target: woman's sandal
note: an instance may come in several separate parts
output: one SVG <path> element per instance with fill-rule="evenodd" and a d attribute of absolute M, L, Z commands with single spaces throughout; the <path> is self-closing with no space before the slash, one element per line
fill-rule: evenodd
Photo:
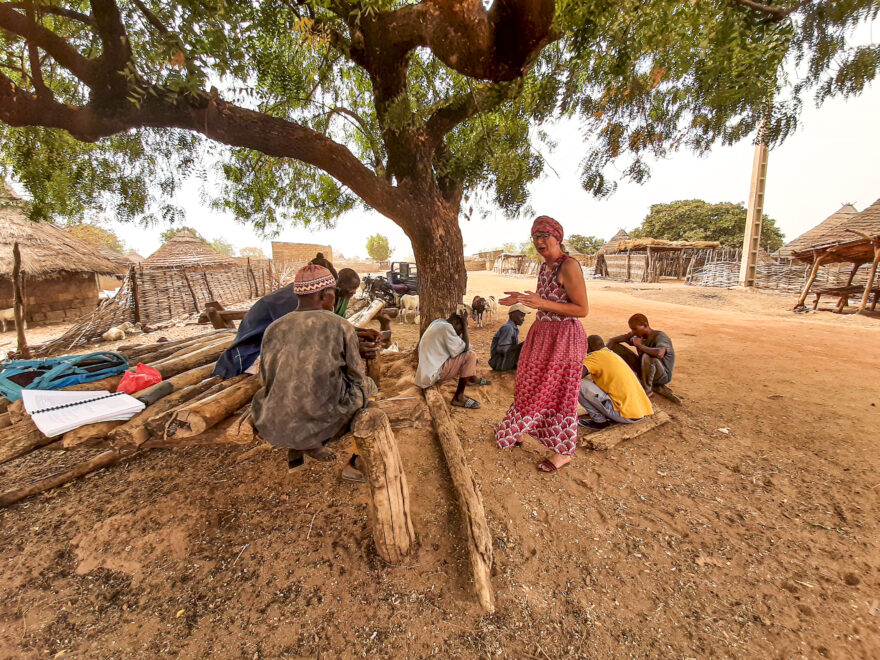
<path fill-rule="evenodd" d="M 561 466 L 556 466 L 550 459 L 546 459 L 537 465 L 537 471 L 544 472 L 548 473 L 558 471 L 562 467 L 564 467 L 570 463 L 570 461 L 566 463 Z"/>
<path fill-rule="evenodd" d="M 470 385 L 485 386 L 491 385 L 491 380 L 486 379 L 481 377 L 475 381 L 469 383 Z"/>
<path fill-rule="evenodd" d="M 459 407 L 467 409 L 476 409 L 480 408 L 480 403 L 472 398 L 466 397 L 465 403 L 457 403 L 453 400 L 451 403 L 452 406 Z"/>

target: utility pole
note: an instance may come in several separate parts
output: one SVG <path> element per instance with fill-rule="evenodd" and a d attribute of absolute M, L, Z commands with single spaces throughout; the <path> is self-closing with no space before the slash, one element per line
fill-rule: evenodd
<path fill-rule="evenodd" d="M 765 131 L 766 125 L 763 119 L 758 127 L 754 156 L 747 215 L 744 237 L 739 280 L 739 286 L 750 287 L 755 286 L 757 260 L 760 243 L 768 161 L 768 150 Z"/>

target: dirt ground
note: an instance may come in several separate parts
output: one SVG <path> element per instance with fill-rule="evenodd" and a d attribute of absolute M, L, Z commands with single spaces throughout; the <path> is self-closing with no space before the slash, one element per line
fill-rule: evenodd
<path fill-rule="evenodd" d="M 730 657 L 737 658 L 880 658 L 880 476 L 877 443 L 880 420 L 880 320 L 820 313 L 802 316 L 789 313 L 790 297 L 662 285 L 627 286 L 591 280 L 587 331 L 608 336 L 624 330 L 628 315 L 639 310 L 673 338 L 677 355 L 674 388 L 685 400 L 682 407 L 658 400 L 674 421 L 605 453 L 581 449 L 571 465 L 549 476 L 534 469 L 546 451 L 534 441 L 512 452 L 497 450 L 492 433 L 513 397 L 514 375 L 485 373 L 494 385 L 468 391 L 484 405 L 480 410 L 451 412 L 484 500 L 494 542 L 497 613 L 483 617 L 475 604 L 459 515 L 436 439 L 424 430 L 399 432 L 398 441 L 409 482 L 419 549 L 403 566 L 384 566 L 371 544 L 363 487 L 340 483 L 339 474 L 349 447 L 337 445 L 340 461 L 288 475 L 281 451 L 268 451 L 236 464 L 248 447 L 157 450 L 0 512 L 0 658 L 148 658 L 159 657 L 300 658 L 397 657 L 502 658 Z M 0 467 L 2 490 L 81 459 L 83 453 L 43 451 Z M 534 280 L 470 272 L 470 295 L 533 288 Z M 498 320 L 471 332 L 483 365 Z M 407 377 L 392 369 L 383 380 L 384 397 L 408 391 Z M 392 325 L 402 349 L 415 347 L 416 327 Z"/>

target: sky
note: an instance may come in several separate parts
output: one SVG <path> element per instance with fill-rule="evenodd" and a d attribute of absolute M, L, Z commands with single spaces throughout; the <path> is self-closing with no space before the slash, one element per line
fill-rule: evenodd
<path fill-rule="evenodd" d="M 806 103 L 796 133 L 770 152 L 764 212 L 775 220 L 789 241 L 822 221 L 845 203 L 853 203 L 860 212 L 880 197 L 880 121 L 880 84 L 875 83 L 860 96 L 848 99 L 831 99 L 818 108 Z M 619 229 L 631 230 L 639 225 L 652 204 L 699 198 L 711 203 L 728 202 L 745 204 L 748 198 L 754 147 L 748 140 L 729 147 L 717 146 L 703 158 L 683 151 L 670 158 L 652 162 L 652 177 L 644 185 L 622 182 L 611 198 L 596 200 L 579 185 L 579 164 L 586 152 L 586 140 L 576 121 L 561 121 L 548 128 L 560 145 L 554 152 L 544 154 L 550 166 L 543 177 L 530 185 L 531 206 L 537 214 L 554 216 L 569 234 L 594 235 L 606 240 Z M 348 258 L 366 255 L 367 236 L 377 233 L 388 236 L 394 259 L 412 255 L 411 245 L 399 226 L 374 211 L 354 211 L 340 216 L 334 229 L 310 230 L 299 227 L 288 227 L 273 239 L 261 238 L 249 227 L 207 208 L 200 201 L 199 181 L 187 181 L 174 201 L 186 211 L 186 222 L 208 239 L 223 237 L 239 249 L 258 245 L 270 257 L 272 240 L 328 245 Z M 528 240 L 531 218 L 509 219 L 502 211 L 489 209 L 486 217 L 460 221 L 467 255 L 499 247 L 507 241 L 518 243 Z M 141 227 L 112 221 L 109 225 L 130 248 L 146 257 L 160 247 L 159 233 L 168 226 Z M 872 40 L 879 25 L 859 30 L 858 41 Z"/>

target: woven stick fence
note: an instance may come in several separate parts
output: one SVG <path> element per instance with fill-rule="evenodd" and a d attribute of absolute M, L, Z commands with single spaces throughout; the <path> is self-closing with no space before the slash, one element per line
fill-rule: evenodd
<path fill-rule="evenodd" d="M 776 264 L 757 264 L 755 288 L 786 293 L 800 293 L 804 286 L 810 265 L 797 262 Z M 686 283 L 690 285 L 728 288 L 738 285 L 740 266 L 739 262 L 731 261 L 717 261 L 695 269 L 688 275 Z M 845 286 L 852 268 L 849 263 L 819 269 L 813 288 Z M 867 268 L 859 268 L 852 284 L 864 284 L 867 279 Z"/>
<path fill-rule="evenodd" d="M 95 340 L 110 328 L 126 322 L 141 323 L 145 329 L 168 325 L 179 319 L 201 312 L 207 302 L 214 301 L 229 305 L 265 295 L 277 287 L 277 280 L 270 264 L 261 264 L 255 268 L 247 266 L 201 271 L 165 269 L 150 270 L 131 267 L 115 297 L 105 301 L 94 311 L 80 318 L 69 330 L 59 337 L 31 349 L 32 355 L 43 356 L 62 353 Z"/>

